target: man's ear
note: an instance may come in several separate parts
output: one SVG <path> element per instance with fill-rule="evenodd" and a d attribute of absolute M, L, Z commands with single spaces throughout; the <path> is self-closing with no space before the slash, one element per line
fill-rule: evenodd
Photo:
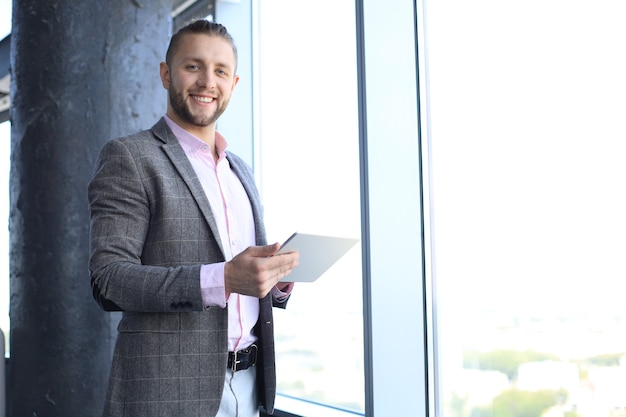
<path fill-rule="evenodd" d="M 231 94 L 233 92 L 236 86 L 239 81 L 240 78 L 239 75 L 235 75 L 233 78 L 233 82 L 231 90 Z"/>
<path fill-rule="evenodd" d="M 160 76 L 162 83 L 163 87 L 167 90 L 169 90 L 170 82 L 170 73 L 168 65 L 164 62 L 160 62 Z"/>

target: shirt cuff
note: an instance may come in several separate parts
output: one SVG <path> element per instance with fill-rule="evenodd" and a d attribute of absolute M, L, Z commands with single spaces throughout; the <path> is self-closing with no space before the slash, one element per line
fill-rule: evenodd
<path fill-rule="evenodd" d="M 226 307 L 226 301 L 224 274 L 224 268 L 225 262 L 202 265 L 200 273 L 200 283 L 202 298 L 205 308 L 211 306 L 215 306 L 223 308 Z"/>
<path fill-rule="evenodd" d="M 272 288 L 271 293 L 273 297 L 276 301 L 281 302 L 288 298 L 294 287 L 294 283 L 290 282 L 282 291 L 280 290 L 275 286 Z"/>

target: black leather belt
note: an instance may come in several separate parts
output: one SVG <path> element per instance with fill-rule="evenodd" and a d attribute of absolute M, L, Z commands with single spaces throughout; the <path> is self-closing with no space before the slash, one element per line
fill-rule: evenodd
<path fill-rule="evenodd" d="M 232 370 L 234 372 L 247 369 L 256 364 L 257 358 L 258 348 L 256 344 L 251 344 L 248 348 L 240 350 L 236 352 L 228 352 L 228 357 L 227 368 Z"/>

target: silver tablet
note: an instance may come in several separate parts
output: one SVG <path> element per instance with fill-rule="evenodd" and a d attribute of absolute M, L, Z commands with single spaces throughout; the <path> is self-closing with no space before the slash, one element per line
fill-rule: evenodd
<path fill-rule="evenodd" d="M 296 251 L 300 253 L 299 265 L 287 276 L 280 281 L 285 282 L 312 282 L 316 280 L 350 250 L 359 240 L 354 238 L 337 237 L 300 233 L 296 232 L 282 244 L 278 254 Z"/>

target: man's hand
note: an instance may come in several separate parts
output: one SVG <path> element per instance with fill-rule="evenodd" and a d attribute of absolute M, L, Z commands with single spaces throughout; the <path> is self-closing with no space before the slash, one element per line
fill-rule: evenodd
<path fill-rule="evenodd" d="M 224 265 L 225 284 L 226 294 L 235 293 L 261 298 L 265 297 L 279 281 L 290 273 L 292 269 L 298 265 L 299 253 L 293 252 L 274 256 L 281 246 L 278 242 L 271 245 L 249 247 Z"/>

